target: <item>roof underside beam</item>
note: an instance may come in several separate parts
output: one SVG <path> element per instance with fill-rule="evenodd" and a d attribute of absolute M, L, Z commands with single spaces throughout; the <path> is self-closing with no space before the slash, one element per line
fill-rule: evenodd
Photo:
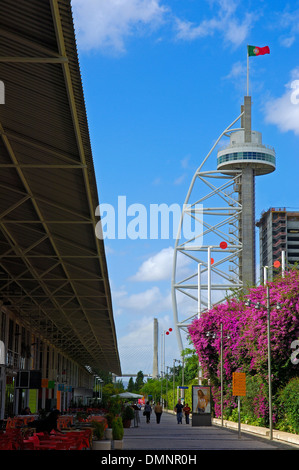
<path fill-rule="evenodd" d="M 42 332 L 46 339 L 63 349 L 68 354 L 74 354 L 82 366 L 91 366 L 95 371 L 105 369 L 120 375 L 120 367 L 107 268 L 103 241 L 97 239 L 95 231 L 96 223 L 95 212 L 98 200 L 81 79 L 76 49 L 70 4 L 68 0 L 48 0 L 44 2 L 19 0 L 17 4 L 11 0 L 5 0 L 5 5 L 0 5 L 0 75 L 5 85 L 6 105 L 0 108 L 0 296 L 11 303 L 9 308 L 17 314 L 36 332 Z"/>

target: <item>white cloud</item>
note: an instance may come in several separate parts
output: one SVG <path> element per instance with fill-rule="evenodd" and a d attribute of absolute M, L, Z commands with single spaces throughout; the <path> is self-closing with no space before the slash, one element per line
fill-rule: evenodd
<path fill-rule="evenodd" d="M 288 48 L 292 46 L 299 32 L 299 9 L 293 11 L 289 11 L 288 6 L 287 6 L 286 10 L 279 14 L 278 26 L 286 31 L 285 35 L 280 37 L 280 42 L 283 46 Z"/>
<path fill-rule="evenodd" d="M 171 309 L 171 296 L 169 291 L 164 295 L 156 285 L 144 291 L 128 295 L 123 295 L 116 298 L 118 306 L 122 309 L 126 311 L 145 312 L 156 312 L 156 313 L 170 309 Z"/>
<path fill-rule="evenodd" d="M 145 373 L 151 373 L 153 368 L 153 319 L 149 319 L 148 317 L 142 317 L 130 325 L 129 326 L 129 332 L 118 339 L 118 346 L 121 362 L 122 372 L 126 374 L 136 374 L 140 369 Z"/>
<path fill-rule="evenodd" d="M 185 180 L 187 175 L 185 174 L 180 175 L 178 178 L 177 177 L 174 181 L 174 185 L 181 185 Z"/>
<path fill-rule="evenodd" d="M 265 106 L 265 116 L 266 122 L 277 125 L 282 132 L 292 131 L 298 136 L 299 134 L 299 67 L 298 67 L 291 71 L 291 80 L 285 86 L 286 89 L 282 96 L 278 98 L 269 100 Z"/>
<path fill-rule="evenodd" d="M 182 159 L 180 163 L 181 163 L 182 168 L 187 169 L 189 168 L 190 155 L 188 155 Z"/>
<path fill-rule="evenodd" d="M 123 373 L 135 373 L 140 370 L 146 373 L 152 373 L 153 369 L 153 320 L 154 316 L 142 316 L 142 317 L 128 325 L 128 333 L 118 339 L 118 346 L 120 354 L 121 364 Z M 167 338 L 165 345 L 165 349 L 166 365 L 172 365 L 173 359 L 178 353 L 178 346 L 174 330 Z M 168 314 L 158 319 L 158 367 L 160 371 L 161 351 L 161 334 L 163 330 L 167 330 L 173 326 L 173 321 Z"/>
<path fill-rule="evenodd" d="M 210 19 L 204 19 L 197 25 L 189 21 L 184 21 L 178 18 L 176 19 L 177 37 L 178 39 L 187 40 L 192 40 L 203 37 L 211 36 L 216 33 L 221 34 L 226 42 L 235 46 L 237 46 L 243 42 L 247 37 L 252 25 L 254 17 L 251 13 L 246 13 L 241 21 L 236 17 L 237 1 L 216 0 L 210 3 L 215 5 L 218 14 Z"/>
<path fill-rule="evenodd" d="M 295 36 L 288 36 L 286 37 L 281 37 L 281 43 L 283 46 L 288 48 L 291 47 L 295 40 L 296 39 Z"/>
<path fill-rule="evenodd" d="M 156 30 L 167 22 L 174 24 L 177 39 L 186 40 L 191 40 L 216 34 L 220 34 L 226 43 L 236 46 L 242 43 L 247 37 L 256 16 L 250 13 L 236 14 L 239 2 L 223 0 L 207 0 L 216 13 L 212 17 L 204 19 L 198 24 L 174 16 L 170 8 L 163 4 L 163 0 L 72 0 L 76 35 L 79 48 L 84 51 L 99 50 L 106 52 L 120 54 L 125 53 L 127 40 L 134 35 L 140 36 Z"/>
<path fill-rule="evenodd" d="M 173 248 L 169 247 L 170 248 L 163 249 L 158 253 L 150 257 L 145 261 L 143 262 L 138 271 L 131 279 L 133 281 L 159 281 L 169 279 L 171 275 L 172 264 L 173 258 Z"/>
<path fill-rule="evenodd" d="M 244 18 L 242 22 L 234 18 L 227 19 L 226 26 L 223 30 L 223 33 L 226 40 L 234 45 L 238 46 L 240 44 L 244 42 L 247 37 L 252 25 L 253 19 L 253 14 L 247 13 Z"/>
<path fill-rule="evenodd" d="M 131 280 L 140 282 L 143 281 L 154 281 L 171 280 L 173 261 L 174 251 L 173 247 L 169 247 L 161 250 L 161 251 L 154 255 L 149 257 L 146 261 L 143 262 L 138 271 L 135 275 L 131 277 Z M 178 267 L 182 271 L 187 269 L 190 262 L 188 258 L 184 256 L 185 257 L 180 257 Z"/>
<path fill-rule="evenodd" d="M 247 71 L 246 64 L 246 60 L 245 58 L 244 62 L 239 61 L 234 63 L 231 68 L 230 72 L 225 76 L 224 75 L 223 80 L 227 80 L 234 86 L 238 93 L 242 93 L 242 95 L 244 94 L 246 85 L 246 77 Z M 252 70 L 251 77 L 251 81 L 250 85 L 253 86 L 253 81 L 252 77 L 254 74 L 254 70 Z M 254 84 L 254 86 L 261 86 L 261 82 L 259 80 L 258 85 Z"/>
<path fill-rule="evenodd" d="M 98 49 L 120 53 L 125 52 L 125 40 L 134 33 L 143 34 L 150 29 L 157 28 L 163 21 L 167 8 L 160 5 L 160 0 L 72 0 L 72 4 L 76 29 L 76 34 L 79 47 L 83 50 L 91 50 Z"/>
<path fill-rule="evenodd" d="M 236 79 L 239 81 L 241 77 L 242 78 L 246 77 L 246 67 L 245 63 L 241 63 L 239 60 L 238 62 L 234 63 L 228 75 L 223 78 L 228 79 Z"/>

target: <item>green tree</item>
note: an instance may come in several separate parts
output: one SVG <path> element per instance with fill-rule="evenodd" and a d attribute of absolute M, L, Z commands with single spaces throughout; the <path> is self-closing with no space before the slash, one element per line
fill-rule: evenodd
<path fill-rule="evenodd" d="M 188 383 L 194 380 L 198 375 L 199 364 L 197 355 L 195 349 L 187 348 L 182 351 L 182 354 L 184 358 L 184 383 Z M 181 367 L 180 374 L 181 376 L 182 374 L 182 369 Z"/>
<path fill-rule="evenodd" d="M 140 390 L 144 384 L 144 375 L 142 371 L 139 371 L 137 374 L 135 385 L 135 389 L 137 392 L 140 391 Z"/>
<path fill-rule="evenodd" d="M 293 377 L 280 393 L 279 396 L 280 403 L 279 404 L 281 423 L 280 428 L 289 432 L 299 433 L 299 377 Z"/>
<path fill-rule="evenodd" d="M 156 401 L 160 400 L 161 392 L 161 381 L 157 379 L 149 379 L 142 387 L 139 391 L 145 396 L 147 397 L 151 396 L 154 401 Z"/>
<path fill-rule="evenodd" d="M 128 383 L 127 390 L 129 392 L 134 392 L 135 388 L 135 384 L 133 379 L 131 376 Z"/>

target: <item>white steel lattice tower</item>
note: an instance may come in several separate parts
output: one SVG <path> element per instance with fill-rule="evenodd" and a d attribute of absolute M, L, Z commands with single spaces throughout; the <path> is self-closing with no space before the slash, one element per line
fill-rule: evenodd
<path fill-rule="evenodd" d="M 222 302 L 233 290 L 249 287 L 255 284 L 255 176 L 270 173 L 275 170 L 275 152 L 273 148 L 263 145 L 261 132 L 251 131 L 251 96 L 245 96 L 240 115 L 222 132 L 193 176 L 184 204 L 174 250 L 172 282 L 172 297 L 174 321 L 179 348 L 184 349 L 183 336 L 193 319 L 200 316 L 202 311 Z M 229 143 L 217 151 L 217 169 L 203 170 L 205 165 L 222 138 L 229 138 Z M 194 220 L 197 228 L 196 235 L 189 239 L 184 236 L 183 230 L 184 220 L 189 217 Z M 240 120 L 240 128 L 232 127 Z"/>

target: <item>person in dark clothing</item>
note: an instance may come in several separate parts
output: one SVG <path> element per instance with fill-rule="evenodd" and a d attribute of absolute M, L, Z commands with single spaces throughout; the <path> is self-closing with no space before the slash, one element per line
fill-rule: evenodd
<path fill-rule="evenodd" d="M 151 405 L 150 407 L 149 401 L 147 401 L 144 408 L 144 413 L 146 417 L 146 423 L 150 423 L 150 417 L 152 410 Z"/>
<path fill-rule="evenodd" d="M 28 427 L 35 428 L 37 433 L 43 432 L 47 433 L 51 433 L 53 430 L 57 432 L 60 432 L 57 427 L 57 422 L 60 415 L 61 414 L 59 410 L 54 410 L 45 418 L 40 420 L 36 420 L 29 423 L 28 422 Z"/>
<path fill-rule="evenodd" d="M 179 399 L 177 404 L 176 405 L 174 410 L 176 411 L 177 415 L 177 422 L 178 424 L 182 424 L 182 413 L 183 415 L 182 411 L 184 406 L 181 404 L 181 400 Z"/>

